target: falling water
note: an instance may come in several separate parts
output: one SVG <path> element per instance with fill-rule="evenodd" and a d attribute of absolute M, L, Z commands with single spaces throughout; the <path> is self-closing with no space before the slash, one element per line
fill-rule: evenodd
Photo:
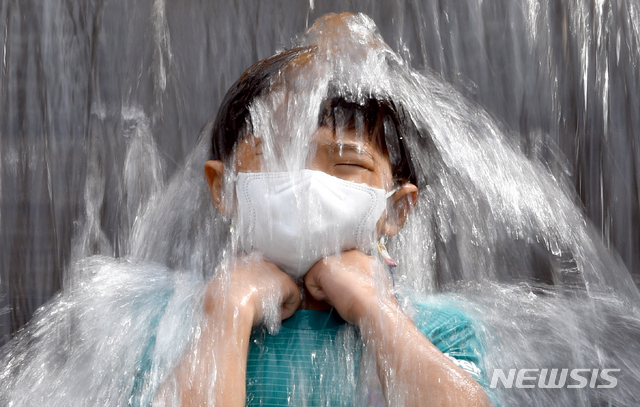
<path fill-rule="evenodd" d="M 484 321 L 483 336 L 488 345 L 486 368 L 620 368 L 616 390 L 510 389 L 499 393 L 504 405 L 634 404 L 640 375 L 638 291 L 632 280 L 640 274 L 640 145 L 637 133 L 640 105 L 640 5 L 634 1 L 502 1 L 358 3 L 193 4 L 178 7 L 165 1 L 77 2 L 50 1 L 43 4 L 20 0 L 1 3 L 2 26 L 0 224 L 2 247 L 0 254 L 0 332 L 6 341 L 49 299 L 30 325 L 3 349 L 7 366 L 0 373 L 4 397 L 26 403 L 59 394 L 58 404 L 126 404 L 134 388 L 146 342 L 157 332 L 149 383 L 157 384 L 185 349 L 199 317 L 197 306 L 204 282 L 229 251 L 229 223 L 212 208 L 201 169 L 207 157 L 211 119 L 226 90 L 248 65 L 285 47 L 317 17 L 329 11 L 361 11 L 371 16 L 397 56 L 385 52 L 374 54 L 394 61 L 370 72 L 354 69 L 344 57 L 330 72 L 340 71 L 356 89 L 376 89 L 403 102 L 426 138 L 412 138 L 410 148 L 424 184 L 418 208 L 399 237 L 388 245 L 402 266 L 397 278 L 403 289 L 425 293 L 444 291 Z M 313 117 L 328 83 L 321 72 L 311 82 L 302 84 L 306 99 L 295 105 L 303 113 L 291 117 Z M 269 136 L 270 102 L 252 108 L 253 121 Z M 287 121 L 287 135 L 308 127 L 305 120 Z M 79 382 L 73 368 L 85 365 L 95 368 Z M 304 138 L 298 140 L 299 153 L 287 165 L 298 166 Z M 26 383 L 39 383 L 30 394 L 21 394 Z M 140 390 L 144 400 L 155 388 Z"/>

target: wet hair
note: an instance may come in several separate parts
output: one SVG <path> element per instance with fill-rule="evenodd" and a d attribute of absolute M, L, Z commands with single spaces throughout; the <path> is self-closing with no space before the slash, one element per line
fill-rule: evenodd
<path fill-rule="evenodd" d="M 327 97 L 320 107 L 318 126 L 332 126 L 334 130 L 344 127 L 348 128 L 367 129 L 370 139 L 374 139 L 390 159 L 394 180 L 399 183 L 410 182 L 417 184 L 415 173 L 406 145 L 406 139 L 410 134 L 417 131 L 410 117 L 403 107 L 388 97 L 373 95 L 356 98 L 339 91 L 336 86 L 330 86 Z M 274 76 L 283 71 L 292 60 L 304 53 L 313 52 L 313 47 L 291 49 L 265 59 L 251 66 L 231 87 L 225 96 L 219 110 L 211 132 L 211 159 L 225 161 L 231 156 L 236 145 L 246 135 L 252 132 L 250 120 L 250 107 L 254 100 L 267 92 Z"/>
<path fill-rule="evenodd" d="M 313 49 L 309 48 L 294 48 L 267 58 L 251 66 L 231 87 L 226 94 L 222 102 L 212 129 L 211 138 L 211 159 L 226 161 L 232 154 L 235 146 L 246 134 L 251 133 L 249 118 L 250 108 L 253 101 L 265 93 L 270 86 L 272 78 L 281 71 L 296 57 Z"/>
<path fill-rule="evenodd" d="M 355 129 L 361 129 L 367 132 L 369 141 L 375 141 L 384 153 L 388 155 L 392 168 L 393 179 L 399 183 L 410 182 L 417 184 L 410 158 L 405 147 L 405 138 L 414 127 L 406 124 L 411 122 L 404 110 L 387 98 L 369 96 L 358 100 L 338 92 L 330 87 L 329 96 L 322 105 L 319 113 L 318 126 L 332 126 L 334 133 L 338 128 Z"/>

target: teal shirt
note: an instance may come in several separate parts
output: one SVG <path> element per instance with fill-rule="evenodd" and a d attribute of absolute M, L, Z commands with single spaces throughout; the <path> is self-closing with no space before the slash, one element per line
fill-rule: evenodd
<path fill-rule="evenodd" d="M 381 406 L 385 404 L 375 368 L 361 360 L 363 346 L 356 328 L 342 320 L 336 311 L 321 311 L 299 310 L 290 318 L 284 321 L 278 333 L 273 335 L 268 333 L 265 328 L 257 328 L 251 335 L 247 364 L 246 384 L 247 392 L 246 406 L 355 406 L 360 405 Z M 435 346 L 482 385 L 493 400 L 492 393 L 488 390 L 483 364 L 484 353 L 476 329 L 478 323 L 457 308 L 452 302 L 435 299 L 413 300 L 410 313 L 417 327 Z M 152 365 L 157 358 L 153 356 L 157 337 L 153 333 L 135 371 L 135 381 L 129 400 L 129 406 L 148 405 L 158 383 L 151 379 Z M 158 319 L 154 317 L 150 322 L 150 330 L 155 333 Z M 160 316 L 165 308 L 165 304 L 158 308 Z"/>
<path fill-rule="evenodd" d="M 299 310 L 290 318 L 283 322 L 278 334 L 272 336 L 263 328 L 254 331 L 251 338 L 247 362 L 247 406 L 353 406 L 353 390 L 356 386 L 361 350 L 353 328 L 345 323 L 335 311 L 323 311 Z"/>
<path fill-rule="evenodd" d="M 247 406 L 328 406 L 383 405 L 382 394 L 375 381 L 361 378 L 359 374 L 362 345 L 354 327 L 344 322 L 335 311 L 321 311 L 299 310 L 290 318 L 284 321 L 278 334 L 271 335 L 263 328 L 254 331 L 251 338 L 247 367 Z M 453 306 L 434 302 L 418 302 L 413 304 L 415 309 L 414 322 L 423 334 L 441 351 L 485 387 L 486 383 L 482 362 L 483 351 L 472 319 Z"/>

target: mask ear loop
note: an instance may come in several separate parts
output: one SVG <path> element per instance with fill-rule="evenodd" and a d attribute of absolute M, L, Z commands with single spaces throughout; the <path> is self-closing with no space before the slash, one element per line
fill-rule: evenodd
<path fill-rule="evenodd" d="M 228 174 L 225 178 L 225 185 L 224 189 L 225 193 L 225 205 L 234 209 L 223 217 L 229 219 L 229 232 L 232 242 L 232 250 L 235 257 L 244 253 L 250 253 L 252 250 L 246 251 L 244 244 L 239 241 L 244 239 L 244 236 L 240 236 L 241 232 L 237 223 L 236 212 L 238 203 L 237 200 L 237 195 L 238 171 L 234 168 L 225 166 L 225 173 Z M 229 161 L 235 162 L 235 153 Z"/>
<path fill-rule="evenodd" d="M 390 191 L 385 194 L 385 199 L 387 199 L 389 198 L 399 190 L 400 190 L 400 187 L 399 187 L 395 189 Z"/>

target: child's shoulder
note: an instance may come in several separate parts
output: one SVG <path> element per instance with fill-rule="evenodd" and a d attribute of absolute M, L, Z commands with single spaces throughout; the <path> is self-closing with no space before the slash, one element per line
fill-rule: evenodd
<path fill-rule="evenodd" d="M 483 385 L 485 381 L 483 361 L 485 352 L 483 342 L 480 338 L 482 331 L 482 323 L 472 312 L 472 305 L 463 299 L 444 294 L 428 295 L 411 295 L 407 297 L 403 301 L 408 309 L 408 313 L 417 327 L 429 340 L 435 346 L 456 364 L 471 375 Z"/>
<path fill-rule="evenodd" d="M 431 296 L 412 296 L 407 300 L 408 304 L 411 309 L 410 313 L 415 324 L 435 346 L 439 347 L 440 342 L 448 348 L 469 340 L 473 339 L 477 340 L 477 332 L 480 322 L 467 311 L 464 303 L 457 299 L 448 297 L 443 295 L 435 295 Z"/>

